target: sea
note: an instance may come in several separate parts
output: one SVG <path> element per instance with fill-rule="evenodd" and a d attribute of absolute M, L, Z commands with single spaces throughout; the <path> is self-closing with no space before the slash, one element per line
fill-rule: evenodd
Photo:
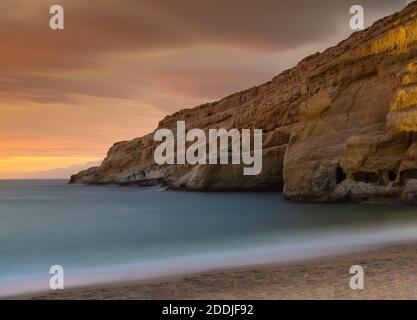
<path fill-rule="evenodd" d="M 301 260 L 378 248 L 417 240 L 417 208 L 403 205 L 353 204 L 304 204 L 287 202 L 279 192 L 244 192 L 212 193 L 167 191 L 159 187 L 142 188 L 134 187 L 68 185 L 66 180 L 0 180 L 0 297 L 23 295 L 50 289 L 50 279 L 56 275 L 53 266 L 62 266 L 65 288 L 114 283 L 213 270 Z"/>

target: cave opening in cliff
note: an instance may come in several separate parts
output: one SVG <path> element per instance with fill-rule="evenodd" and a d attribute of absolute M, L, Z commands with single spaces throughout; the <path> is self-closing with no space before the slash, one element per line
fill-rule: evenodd
<path fill-rule="evenodd" d="M 345 178 L 347 178 L 345 173 L 344 172 L 343 168 L 339 166 L 338 168 L 337 166 L 336 173 L 336 183 L 339 184 L 345 180 L 347 179 Z"/>
<path fill-rule="evenodd" d="M 389 179 L 389 181 L 396 181 L 397 177 L 397 175 L 395 171 L 389 171 L 388 175 Z"/>
<path fill-rule="evenodd" d="M 377 173 L 373 172 L 358 172 L 353 174 L 353 178 L 355 181 L 367 183 L 377 183 L 379 179 L 379 177 Z"/>
<path fill-rule="evenodd" d="M 405 184 L 408 179 L 417 179 L 417 170 L 415 169 L 408 169 L 410 170 L 405 170 L 401 172 L 400 176 L 401 182 L 401 184 Z"/>

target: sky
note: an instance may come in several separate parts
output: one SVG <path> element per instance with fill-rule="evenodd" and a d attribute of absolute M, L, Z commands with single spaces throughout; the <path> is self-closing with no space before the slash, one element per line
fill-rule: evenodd
<path fill-rule="evenodd" d="M 113 143 L 138 137 L 153 131 L 162 117 L 178 110 L 217 100 L 225 96 L 268 81 L 306 56 L 333 46 L 351 34 L 349 7 L 359 3 L 365 8 L 365 23 L 367 27 L 376 20 L 400 10 L 407 4 L 406 0 L 209 0 L 202 1 L 186 0 L 0 0 L 0 179 L 27 178 L 65 178 L 83 168 L 98 164 Z M 57 3 L 64 8 L 64 30 L 50 30 L 49 25 L 49 8 Z"/>

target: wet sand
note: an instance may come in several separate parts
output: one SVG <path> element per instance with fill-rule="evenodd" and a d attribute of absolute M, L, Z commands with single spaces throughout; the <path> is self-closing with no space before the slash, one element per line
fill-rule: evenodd
<path fill-rule="evenodd" d="M 298 262 L 223 270 L 137 282 L 122 283 L 102 286 L 64 290 L 19 297 L 19 299 L 167 299 L 321 299 L 417 299 L 417 244 L 403 245 L 334 257 L 330 257 Z M 364 290 L 352 290 L 349 285 L 350 277 L 349 270 L 352 265 L 361 265 L 365 270 Z"/>

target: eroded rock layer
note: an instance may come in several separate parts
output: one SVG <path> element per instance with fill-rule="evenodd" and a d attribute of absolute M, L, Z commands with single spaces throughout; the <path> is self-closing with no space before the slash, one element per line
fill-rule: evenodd
<path fill-rule="evenodd" d="M 116 143 L 109 151 L 101 166 L 81 172 L 70 179 L 75 183 L 109 183 L 146 185 L 160 183 L 176 188 L 195 190 L 283 189 L 285 197 L 299 201 L 338 201 L 399 200 L 411 203 L 417 203 L 417 4 L 413 3 L 399 13 L 381 20 L 365 31 L 355 33 L 346 40 L 320 54 L 313 55 L 303 60 L 295 67 L 282 73 L 270 82 L 230 96 L 216 102 L 180 111 L 160 121 L 158 128 L 169 128 L 175 132 L 176 121 L 185 120 L 188 128 L 200 128 L 206 130 L 214 128 L 263 129 L 263 170 L 259 176 L 244 176 L 242 165 L 181 165 L 159 166 L 154 163 L 153 154 L 157 143 L 153 141 L 153 134 L 126 142 Z"/>

